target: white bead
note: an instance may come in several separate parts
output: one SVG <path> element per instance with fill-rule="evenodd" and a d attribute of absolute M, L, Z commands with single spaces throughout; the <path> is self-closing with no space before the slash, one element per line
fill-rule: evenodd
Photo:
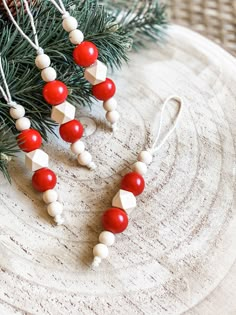
<path fill-rule="evenodd" d="M 135 162 L 132 166 L 133 171 L 142 175 L 145 175 L 147 171 L 147 165 L 145 163 L 138 161 L 139 162 Z"/>
<path fill-rule="evenodd" d="M 115 109 L 114 111 L 108 111 L 106 114 L 106 119 L 112 124 L 116 123 L 119 119 L 120 117 L 119 111 L 118 113 Z"/>
<path fill-rule="evenodd" d="M 75 106 L 66 101 L 56 106 L 52 106 L 51 118 L 59 124 L 63 124 L 70 121 L 74 119 L 75 115 Z"/>
<path fill-rule="evenodd" d="M 25 155 L 25 163 L 27 168 L 34 172 L 35 171 L 44 167 L 48 167 L 49 159 L 49 157 L 47 153 L 40 149 L 36 149 L 36 150 L 30 152 Z"/>
<path fill-rule="evenodd" d="M 15 106 L 10 108 L 10 116 L 14 119 L 18 119 L 24 117 L 25 113 L 25 110 L 23 106 L 21 105 L 15 105 Z"/>
<path fill-rule="evenodd" d="M 64 19 L 63 20 L 62 25 L 64 29 L 66 32 L 70 32 L 76 29 L 77 29 L 78 25 L 78 23 L 76 19 L 74 17 L 70 16 Z"/>
<path fill-rule="evenodd" d="M 43 199 L 46 204 L 47 204 L 57 201 L 58 197 L 58 195 L 56 191 L 52 189 L 50 189 L 46 191 L 43 194 Z"/>
<path fill-rule="evenodd" d="M 105 64 L 104 64 L 98 60 L 94 63 L 94 64 L 86 68 L 84 73 L 84 77 L 93 85 L 95 85 L 105 81 L 106 79 L 107 72 L 107 68 Z"/>
<path fill-rule="evenodd" d="M 112 232 L 106 231 L 104 231 L 100 233 L 99 238 L 99 242 L 107 246 L 110 246 L 114 244 L 115 240 L 115 236 Z"/>
<path fill-rule="evenodd" d="M 93 249 L 93 255 L 102 258 L 100 259 L 104 259 L 108 257 L 109 251 L 107 246 L 103 244 L 99 243 L 100 244 L 95 245 Z"/>
<path fill-rule="evenodd" d="M 48 82 L 54 81 L 56 79 L 57 75 L 57 74 L 54 68 L 50 67 L 48 67 L 44 69 L 41 72 L 41 76 L 43 80 L 43 81 Z"/>
<path fill-rule="evenodd" d="M 78 155 L 82 153 L 83 151 L 84 153 L 85 147 L 84 143 L 80 140 L 77 140 L 77 141 L 71 144 L 71 150 L 74 154 Z"/>
<path fill-rule="evenodd" d="M 40 69 L 43 69 L 49 67 L 51 62 L 50 59 L 50 57 L 49 56 L 45 54 L 40 54 L 42 55 L 38 55 L 35 60 L 35 62 L 36 66 Z"/>
<path fill-rule="evenodd" d="M 26 117 L 22 117 L 18 119 L 17 119 L 15 123 L 16 129 L 19 131 L 25 130 L 30 128 L 31 124 L 30 120 Z"/>
<path fill-rule="evenodd" d="M 77 158 L 80 165 L 86 166 L 90 164 L 92 162 L 92 158 L 91 154 L 87 151 L 82 152 L 81 154 L 79 154 Z"/>
<path fill-rule="evenodd" d="M 142 162 L 148 165 L 149 164 L 152 162 L 153 158 L 152 159 L 152 154 L 150 152 L 146 151 L 141 151 L 138 156 L 138 161 Z"/>
<path fill-rule="evenodd" d="M 136 206 L 136 197 L 131 192 L 124 190 L 120 189 L 114 197 L 113 196 L 112 205 L 114 207 L 120 208 L 122 209 L 129 214 Z"/>
<path fill-rule="evenodd" d="M 117 107 L 117 102 L 115 98 L 113 97 L 109 99 L 103 103 L 103 108 L 107 111 L 114 111 Z"/>
<path fill-rule="evenodd" d="M 53 217 L 57 216 L 62 214 L 63 210 L 63 205 L 57 201 L 53 201 L 55 202 L 50 203 L 47 207 L 48 214 Z"/>
<path fill-rule="evenodd" d="M 84 35 L 83 34 L 80 30 L 76 29 L 72 31 L 69 34 L 69 39 L 71 43 L 76 45 L 82 43 L 84 39 Z"/>

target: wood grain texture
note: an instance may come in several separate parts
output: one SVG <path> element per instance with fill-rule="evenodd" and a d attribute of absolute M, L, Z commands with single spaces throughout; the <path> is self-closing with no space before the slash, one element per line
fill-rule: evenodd
<path fill-rule="evenodd" d="M 183 28 L 175 26 L 170 31 L 169 43 L 162 48 L 153 46 L 139 54 L 132 54 L 129 68 L 125 68 L 116 78 L 122 119 L 119 130 L 112 135 L 107 125 L 101 105 L 95 105 L 92 112 L 82 109 L 78 115 L 87 125 L 85 140 L 98 165 L 96 171 L 92 172 L 78 166 L 64 144 L 52 139 L 44 148 L 51 158 L 51 167 L 58 173 L 58 188 L 65 205 L 65 226 L 55 227 L 46 212 L 40 196 L 31 189 L 30 174 L 24 169 L 23 155 L 11 162 L 10 167 L 13 183 L 11 188 L 1 177 L 0 192 L 0 314 L 49 314 L 53 315 L 68 314 L 130 314 L 190 314 L 195 305 L 206 298 L 224 278 L 235 260 L 236 254 L 235 180 L 236 98 L 235 60 L 218 47 L 200 36 Z M 115 245 L 111 249 L 109 259 L 96 271 L 91 270 L 92 250 L 101 230 L 100 215 L 111 203 L 112 198 L 117 191 L 121 177 L 134 161 L 138 152 L 150 144 L 157 130 L 158 112 L 165 98 L 171 94 L 179 94 L 184 98 L 185 106 L 182 119 L 178 128 L 156 157 L 146 177 L 147 189 L 138 199 L 138 208 L 131 213 L 129 229 L 117 237 Z M 165 125 L 168 126 L 177 109 L 169 106 Z"/>

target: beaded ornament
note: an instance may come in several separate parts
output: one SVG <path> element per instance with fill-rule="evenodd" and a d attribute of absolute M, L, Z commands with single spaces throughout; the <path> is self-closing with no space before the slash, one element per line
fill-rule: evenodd
<path fill-rule="evenodd" d="M 151 147 L 139 153 L 136 161 L 132 166 L 132 172 L 128 173 L 122 178 L 119 191 L 115 195 L 112 200 L 112 207 L 106 210 L 102 216 L 102 224 L 104 229 L 99 236 L 99 243 L 93 247 L 93 253 L 94 257 L 92 266 L 98 267 L 102 260 L 108 257 L 109 253 L 108 247 L 114 244 L 115 240 L 115 234 L 121 233 L 127 228 L 129 220 L 128 217 L 132 211 L 136 206 L 136 197 L 140 195 L 144 191 L 145 185 L 145 181 L 143 177 L 146 174 L 148 166 L 152 163 L 154 154 L 163 146 L 175 129 L 179 120 L 183 105 L 183 100 L 178 96 L 170 96 L 165 101 L 162 107 L 160 117 L 159 126 L 156 138 Z M 163 116 L 166 106 L 170 103 L 171 99 L 177 101 L 179 105 L 179 111 L 172 127 L 158 145 L 163 122 Z"/>
<path fill-rule="evenodd" d="M 54 189 L 57 182 L 56 174 L 52 170 L 48 168 L 49 164 L 49 157 L 47 153 L 40 148 L 42 143 L 42 137 L 39 132 L 31 127 L 31 122 L 29 118 L 25 117 L 25 108 L 12 100 L 11 94 L 8 86 L 3 68 L 1 54 L 0 57 L 0 71 L 5 89 L 0 85 L 0 91 L 4 98 L 10 109 L 10 115 L 15 121 L 15 127 L 20 132 L 16 137 L 19 148 L 25 152 L 25 165 L 34 173 L 32 177 L 32 185 L 36 191 L 43 192 L 43 199 L 47 206 L 48 214 L 53 217 L 57 225 L 63 224 L 64 220 L 62 216 L 63 206 L 59 199 L 58 192 Z"/>
<path fill-rule="evenodd" d="M 103 107 L 106 112 L 106 117 L 107 121 L 111 124 L 113 130 L 117 129 L 117 125 L 120 115 L 117 110 L 117 102 L 114 96 L 116 91 L 116 87 L 114 82 L 109 78 L 107 78 L 107 69 L 106 65 L 97 59 L 99 53 L 97 47 L 93 43 L 88 41 L 84 41 L 84 34 L 78 28 L 78 23 L 76 19 L 70 15 L 70 13 L 66 10 L 62 0 L 54 1 L 56 0 L 49 0 L 58 10 L 62 15 L 63 23 L 62 21 L 62 26 L 65 31 L 69 33 L 69 39 L 72 44 L 76 45 L 73 51 L 73 58 L 76 64 L 84 68 L 84 77 L 91 83 L 92 87 L 92 93 L 98 100 L 103 101 Z"/>

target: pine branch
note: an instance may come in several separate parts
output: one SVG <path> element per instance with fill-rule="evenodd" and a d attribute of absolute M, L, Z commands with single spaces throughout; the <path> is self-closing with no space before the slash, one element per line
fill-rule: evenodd
<path fill-rule="evenodd" d="M 162 4 L 159 0 L 136 0 L 132 1 L 118 0 L 113 1 L 107 0 L 102 1 L 107 7 L 111 14 L 115 17 L 118 24 L 120 28 L 132 38 L 133 43 L 132 48 L 136 50 L 141 47 L 145 47 L 147 40 L 151 40 L 157 42 L 161 41 L 164 38 L 167 25 L 166 5 Z"/>
<path fill-rule="evenodd" d="M 10 161 L 11 157 L 13 157 L 18 150 L 16 148 L 16 143 L 15 138 L 10 131 L 10 130 L 7 131 L 3 128 L 1 128 L 0 131 L 0 170 L 10 183 L 11 181 L 11 179 L 8 170 L 8 162 Z"/>

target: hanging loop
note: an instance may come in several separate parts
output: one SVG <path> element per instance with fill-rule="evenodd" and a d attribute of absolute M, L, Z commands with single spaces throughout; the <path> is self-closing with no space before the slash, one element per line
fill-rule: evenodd
<path fill-rule="evenodd" d="M 156 153 L 164 144 L 168 139 L 173 132 L 175 130 L 180 118 L 183 108 L 183 100 L 180 96 L 174 95 L 170 95 L 165 101 L 162 107 L 160 117 L 158 130 L 156 138 L 151 148 L 148 148 L 147 151 L 149 151 L 152 155 Z M 173 100 L 177 102 L 179 105 L 179 109 L 176 119 L 175 117 L 175 121 L 172 127 L 167 133 L 164 137 L 158 145 L 158 143 L 160 136 L 163 123 L 163 118 L 167 105 Z"/>
<path fill-rule="evenodd" d="M 20 33 L 30 44 L 37 52 L 38 56 L 39 55 L 44 53 L 42 48 L 39 45 L 39 43 L 36 28 L 33 16 L 30 10 L 29 5 L 27 0 L 23 0 L 23 2 L 25 6 L 26 11 L 29 17 L 33 33 L 34 37 L 34 42 L 27 36 L 19 25 L 14 18 L 7 4 L 6 0 L 3 0 L 3 3 L 6 10 L 12 22 Z"/>
<path fill-rule="evenodd" d="M 62 15 L 63 20 L 64 19 L 70 16 L 69 12 L 67 11 L 66 11 L 63 1 L 61 0 L 55 1 L 57 0 L 49 0 L 56 8 Z M 60 3 L 57 3 L 58 2 Z"/>
<path fill-rule="evenodd" d="M 2 94 L 5 100 L 10 107 L 16 107 L 18 104 L 14 101 L 12 99 L 8 84 L 7 83 L 5 73 L 3 69 L 1 53 L 0 54 L 0 73 L 2 77 L 5 89 L 5 91 L 1 85 L 0 87 L 0 91 Z"/>

